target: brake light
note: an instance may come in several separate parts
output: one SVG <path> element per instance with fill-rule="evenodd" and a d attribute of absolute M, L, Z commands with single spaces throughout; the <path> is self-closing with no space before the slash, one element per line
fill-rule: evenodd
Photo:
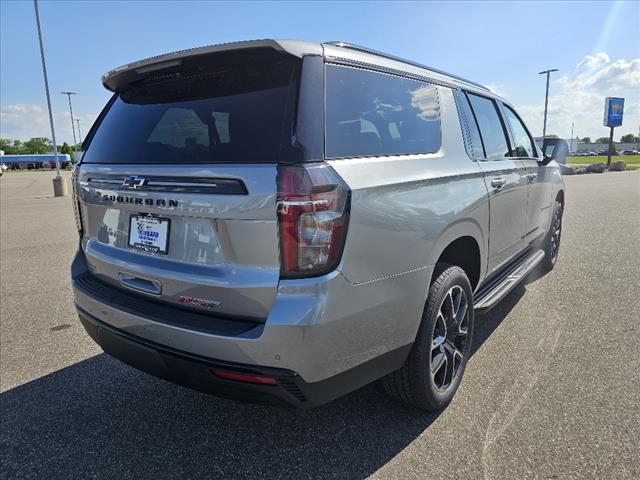
<path fill-rule="evenodd" d="M 349 209 L 349 189 L 338 175 L 329 165 L 322 163 L 302 166 L 280 166 L 278 172 L 278 212 L 281 254 L 281 277 L 286 278 L 315 276 L 324 274 L 336 268 L 339 263 L 345 241 L 348 223 Z"/>

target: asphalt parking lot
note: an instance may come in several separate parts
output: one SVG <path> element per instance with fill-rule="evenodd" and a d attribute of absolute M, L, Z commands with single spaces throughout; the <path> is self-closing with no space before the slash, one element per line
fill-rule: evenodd
<path fill-rule="evenodd" d="M 390 400 L 373 384 L 323 407 L 303 412 L 237 403 L 197 393 L 135 371 L 102 353 L 83 331 L 74 313 L 68 270 L 77 241 L 70 198 L 52 198 L 51 173 L 11 173 L 0 178 L 1 205 L 0 398 L 1 478 L 386 478 L 518 479 L 529 478 L 640 478 L 640 209 L 640 171 L 565 177 L 567 203 L 560 259 L 555 271 L 515 289 L 497 309 L 477 319 L 473 353 L 460 389 L 452 404 L 437 416 L 420 413 Z"/>

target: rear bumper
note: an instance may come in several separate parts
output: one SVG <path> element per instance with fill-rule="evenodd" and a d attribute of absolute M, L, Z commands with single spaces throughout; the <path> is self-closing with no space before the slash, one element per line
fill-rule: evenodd
<path fill-rule="evenodd" d="M 352 285 L 337 271 L 322 277 L 281 282 L 267 321 L 252 324 L 239 319 L 240 328 L 229 324 L 229 320 L 220 320 L 202 315 L 190 316 L 181 310 L 165 311 L 146 305 L 141 296 L 135 303 L 87 286 L 81 279 L 88 274 L 83 252 L 79 251 L 72 266 L 72 282 L 77 310 L 90 335 L 110 354 L 140 369 L 181 384 L 220 395 L 257 401 L 266 394 L 267 403 L 285 404 L 303 408 L 321 404 L 373 381 L 402 366 L 414 341 L 424 303 L 423 292 L 416 291 L 430 272 L 422 270 L 362 285 Z M 277 388 L 267 385 L 249 386 L 216 378 L 211 373 L 211 365 L 226 365 L 243 372 L 249 371 L 278 379 Z M 305 395 L 304 403 L 286 389 L 292 382 Z M 131 345 L 143 346 L 137 361 L 136 349 L 114 347 L 114 344 Z M 157 352 L 151 356 L 147 349 Z"/>
<path fill-rule="evenodd" d="M 80 321 L 89 335 L 106 353 L 135 368 L 160 378 L 203 392 L 226 398 L 276 406 L 306 409 L 321 405 L 353 390 L 355 386 L 375 380 L 379 372 L 391 364 L 402 364 L 408 353 L 410 345 L 393 351 L 348 371 L 319 382 L 311 383 L 304 382 L 297 373 L 290 370 L 239 364 L 202 357 L 155 344 L 111 327 L 78 308 Z M 277 383 L 268 385 L 254 384 L 220 378 L 213 374 L 214 370 L 235 373 L 241 373 L 273 378 Z"/>

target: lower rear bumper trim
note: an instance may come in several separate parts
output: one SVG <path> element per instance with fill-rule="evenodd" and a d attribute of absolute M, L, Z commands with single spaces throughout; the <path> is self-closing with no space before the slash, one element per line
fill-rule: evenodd
<path fill-rule="evenodd" d="M 76 305 L 81 323 L 87 332 L 106 353 L 135 368 L 168 381 L 203 392 L 226 398 L 283 407 L 291 407 L 305 409 L 321 405 L 363 386 L 401 367 L 409 354 L 411 344 L 391 351 L 344 372 L 315 383 L 307 383 L 295 372 L 291 370 L 242 364 L 207 358 L 159 345 L 114 328 L 96 318 Z M 218 377 L 213 374 L 214 369 L 276 378 L 276 384 L 250 384 Z"/>

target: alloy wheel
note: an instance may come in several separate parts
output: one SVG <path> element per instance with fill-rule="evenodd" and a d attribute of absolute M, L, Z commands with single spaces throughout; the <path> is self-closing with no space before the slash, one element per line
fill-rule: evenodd
<path fill-rule="evenodd" d="M 561 237 L 561 230 L 562 208 L 558 206 L 555 210 L 552 225 L 552 232 L 550 236 L 550 255 L 551 263 L 555 264 L 558 255 Z"/>
<path fill-rule="evenodd" d="M 460 372 L 467 346 L 469 314 L 469 303 L 465 292 L 461 287 L 456 285 L 449 289 L 440 306 L 434 326 L 432 338 L 430 361 L 429 365 L 432 382 L 437 390 L 444 391 L 455 381 Z"/>

